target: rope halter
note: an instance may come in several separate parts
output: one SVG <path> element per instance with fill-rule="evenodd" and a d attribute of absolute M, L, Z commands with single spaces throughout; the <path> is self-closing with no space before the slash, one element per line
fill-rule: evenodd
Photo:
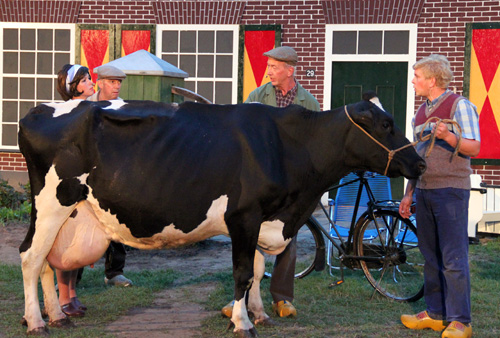
<path fill-rule="evenodd" d="M 448 123 L 454 125 L 458 129 L 459 133 L 459 138 L 454 152 L 452 157 L 457 156 L 461 144 L 462 138 L 462 130 L 459 124 L 455 121 L 448 119 L 441 119 L 437 117 L 432 117 L 427 120 L 424 125 L 417 140 L 394 150 L 389 149 L 377 140 L 353 120 L 349 114 L 347 110 L 347 106 L 345 104 L 344 109 L 347 116 L 352 123 L 362 131 L 377 144 L 381 147 L 388 152 L 388 159 L 386 167 L 384 172 L 384 176 L 386 176 L 389 166 L 395 154 L 400 151 L 411 146 L 415 146 L 417 143 L 426 141 L 431 137 L 431 144 L 425 155 L 426 159 L 428 157 L 434 145 L 436 136 L 434 132 L 425 136 L 422 136 L 425 129 L 429 123 L 436 120 L 436 128 L 441 123 Z"/>
<path fill-rule="evenodd" d="M 347 116 L 352 123 L 362 131 L 377 144 L 381 147 L 388 152 L 388 159 L 386 167 L 384 172 L 384 176 L 386 176 L 389 166 L 395 154 L 400 151 L 411 146 L 415 145 L 412 143 L 407 144 L 397 149 L 393 150 L 391 150 L 377 140 L 359 125 L 352 119 L 347 110 L 346 106 L 344 106 L 344 110 Z"/>

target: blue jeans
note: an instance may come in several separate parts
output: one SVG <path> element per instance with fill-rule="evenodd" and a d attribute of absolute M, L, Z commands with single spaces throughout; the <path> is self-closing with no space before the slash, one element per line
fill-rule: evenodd
<path fill-rule="evenodd" d="M 427 310 L 430 314 L 449 321 L 456 321 L 466 324 L 471 322 L 470 285 L 470 280 L 468 256 L 468 211 L 470 190 L 451 188 L 442 189 L 417 189 L 416 193 L 417 205 L 416 215 L 419 247 L 425 259 L 424 274 L 424 295 L 427 306 Z"/>

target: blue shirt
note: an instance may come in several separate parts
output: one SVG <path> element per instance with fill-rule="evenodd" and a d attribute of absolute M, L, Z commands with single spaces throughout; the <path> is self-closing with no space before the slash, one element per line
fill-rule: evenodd
<path fill-rule="evenodd" d="M 455 121 L 459 124 L 462 130 L 462 137 L 468 139 L 480 141 L 479 117 L 476 106 L 467 99 L 463 99 L 458 102 L 453 119 Z M 439 101 L 449 90 L 447 90 L 441 95 L 432 101 L 427 100 L 426 103 L 429 108 L 437 104 Z M 458 134 L 458 131 L 455 126 L 449 125 L 450 130 L 451 130 L 456 134 Z M 426 130 L 432 129 L 434 124 L 430 123 L 427 127 Z M 414 130 L 415 115 L 412 120 L 412 126 Z"/>

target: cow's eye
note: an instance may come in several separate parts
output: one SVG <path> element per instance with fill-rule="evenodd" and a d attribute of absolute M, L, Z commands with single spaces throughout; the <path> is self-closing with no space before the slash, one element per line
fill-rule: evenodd
<path fill-rule="evenodd" d="M 390 122 L 386 121 L 384 122 L 383 123 L 383 128 L 386 130 L 390 129 L 391 125 Z"/>

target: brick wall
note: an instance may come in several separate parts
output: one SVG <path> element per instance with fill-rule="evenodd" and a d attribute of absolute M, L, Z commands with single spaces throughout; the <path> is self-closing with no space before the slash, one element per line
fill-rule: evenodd
<path fill-rule="evenodd" d="M 483 183 L 495 185 L 500 185 L 500 166 L 496 165 L 471 165 L 474 174 L 478 174 L 481 175 Z"/>
<path fill-rule="evenodd" d="M 328 24 L 368 24 L 413 23 L 417 23 L 422 7 L 426 0 L 380 0 L 376 1 L 370 0 L 335 0 L 331 1 L 323 1 L 324 10 L 326 18 Z"/>
<path fill-rule="evenodd" d="M 87 1 L 83 0 L 78 17 L 78 23 L 85 24 L 156 24 L 156 18 L 151 1 Z"/>
<path fill-rule="evenodd" d="M 314 1 L 310 0 L 300 1 L 247 1 L 241 22 L 244 25 L 249 25 L 282 24 L 282 45 L 286 45 L 292 47 L 297 51 L 299 59 L 296 72 L 296 76 L 299 82 L 316 97 L 322 105 L 323 99 L 324 65 L 325 41 L 325 20 L 323 12 L 322 1 Z M 306 77 L 306 69 L 314 69 L 315 73 L 315 78 Z"/>
<path fill-rule="evenodd" d="M 6 171 L 24 172 L 28 170 L 27 169 L 25 161 L 23 155 L 19 153 L 0 153 L 0 166 L 1 170 Z"/>
<path fill-rule="evenodd" d="M 153 8 L 156 14 L 158 24 L 240 24 L 241 16 L 245 7 L 246 1 L 199 1 L 201 2 L 186 1 L 182 2 L 174 1 L 153 2 Z"/>
<path fill-rule="evenodd" d="M 23 0 L 19 1 L 7 0 L 2 0 L 0 3 L 0 22 L 34 22 L 57 23 L 76 23 L 81 3 L 81 1 L 27 1 Z"/>

